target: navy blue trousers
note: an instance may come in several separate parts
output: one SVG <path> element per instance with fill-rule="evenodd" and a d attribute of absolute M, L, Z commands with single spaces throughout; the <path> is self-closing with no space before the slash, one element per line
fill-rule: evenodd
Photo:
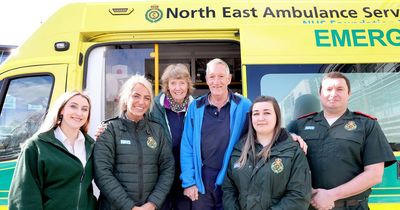
<path fill-rule="evenodd" d="M 221 186 L 216 186 L 215 183 L 219 170 L 210 169 L 204 167 L 202 171 L 202 176 L 203 182 L 205 186 L 205 194 L 203 194 L 199 193 L 199 199 L 196 201 L 192 202 L 192 210 L 223 210 L 222 199 L 222 191 Z"/>

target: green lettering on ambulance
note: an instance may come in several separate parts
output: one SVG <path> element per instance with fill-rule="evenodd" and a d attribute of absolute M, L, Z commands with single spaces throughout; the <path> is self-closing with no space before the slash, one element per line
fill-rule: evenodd
<path fill-rule="evenodd" d="M 352 46 L 350 36 L 349 30 L 346 30 L 348 29 L 342 31 L 342 34 L 339 34 L 338 30 L 337 30 L 333 29 L 335 30 L 331 30 L 333 46 L 337 47 L 339 42 L 339 46 L 343 47 L 344 46 Z"/>
<path fill-rule="evenodd" d="M 322 33 L 326 34 L 330 31 L 326 30 L 316 30 L 314 31 L 315 33 L 316 46 L 319 47 L 329 47 L 332 45 L 329 43 L 321 43 L 321 40 L 329 40 L 329 36 L 323 35 L 322 34 Z"/>
<path fill-rule="evenodd" d="M 375 40 L 376 40 L 383 46 L 387 46 L 387 45 L 384 41 L 383 39 L 384 35 L 383 31 L 378 29 L 370 29 L 369 31 L 368 29 L 368 34 L 370 41 L 370 46 L 375 46 Z"/>
<path fill-rule="evenodd" d="M 394 46 L 400 46 L 400 29 L 391 29 L 387 31 L 386 36 L 387 39 L 390 44 Z M 392 40 L 392 35 L 394 36 L 395 40 Z M 398 33 L 395 35 L 394 34 L 394 33 Z M 396 41 L 398 42 L 395 42 Z"/>

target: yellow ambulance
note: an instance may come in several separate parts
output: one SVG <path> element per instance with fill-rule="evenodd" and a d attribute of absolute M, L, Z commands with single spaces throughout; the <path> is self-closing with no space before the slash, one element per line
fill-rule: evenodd
<path fill-rule="evenodd" d="M 271 95 L 277 98 L 282 109 L 284 125 L 306 111 L 311 105 L 300 108 L 296 106 L 303 96 L 317 97 L 321 77 L 325 72 L 336 71 L 344 72 L 352 82 L 352 94 L 349 105 L 351 110 L 358 110 L 376 116 L 385 133 L 398 160 L 400 155 L 400 47 L 400 0 L 309 1 L 304 0 L 260 0 L 256 1 L 228 0 L 215 1 L 205 0 L 183 1 L 148 1 L 97 3 L 75 3 L 63 7 L 52 16 L 19 48 L 17 53 L 0 66 L 0 209 L 7 209 L 8 190 L 21 145 L 37 130 L 43 117 L 55 98 L 65 91 L 77 89 L 88 91 L 92 99 L 91 134 L 101 121 L 114 116 L 117 110 L 119 88 L 132 74 L 142 74 L 152 81 L 157 94 L 160 89 L 160 76 L 166 66 L 172 63 L 184 63 L 189 69 L 196 89 L 195 96 L 206 93 L 205 72 L 207 62 L 214 58 L 221 58 L 229 64 L 232 76 L 231 89 L 253 99 L 259 95 Z M 369 201 L 371 209 L 400 209 L 400 171 L 398 163 L 386 168 L 383 182 L 373 188 Z M 312 106 L 317 112 L 322 108 L 318 103 Z"/>

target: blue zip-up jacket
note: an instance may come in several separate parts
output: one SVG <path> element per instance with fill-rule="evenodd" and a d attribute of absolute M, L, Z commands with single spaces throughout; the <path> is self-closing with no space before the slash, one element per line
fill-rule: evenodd
<path fill-rule="evenodd" d="M 185 188 L 196 185 L 200 193 L 205 194 L 205 189 L 202 178 L 201 136 L 201 131 L 205 107 L 204 100 L 207 100 L 207 94 L 197 99 L 190 104 L 185 121 L 185 125 L 181 142 L 181 166 L 182 172 L 180 177 L 182 181 L 182 187 Z M 228 146 L 224 156 L 222 167 L 216 179 L 216 185 L 222 185 L 227 168 L 231 154 L 235 144 L 240 138 L 247 119 L 248 113 L 251 103 L 249 99 L 237 94 L 232 94 L 230 101 L 230 137 Z"/>

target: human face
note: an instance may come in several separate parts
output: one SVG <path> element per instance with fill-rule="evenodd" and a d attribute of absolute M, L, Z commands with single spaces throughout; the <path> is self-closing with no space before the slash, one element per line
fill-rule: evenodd
<path fill-rule="evenodd" d="M 75 95 L 77 96 L 73 96 L 70 100 L 69 99 L 63 108 L 60 113 L 63 117 L 61 123 L 61 127 L 67 129 L 79 130 L 87 121 L 88 120 L 88 116 L 90 112 L 90 108 L 88 100 L 80 95 Z"/>
<path fill-rule="evenodd" d="M 348 102 L 348 100 L 350 96 L 347 85 L 344 78 L 326 78 L 326 79 L 322 81 L 320 95 L 320 100 L 323 107 L 325 113 L 336 116 L 340 116 L 344 113 L 347 108 Z"/>
<path fill-rule="evenodd" d="M 144 115 L 147 111 L 149 109 L 151 101 L 151 95 L 149 91 L 141 84 L 137 84 L 133 89 L 131 94 L 127 102 L 127 114 L 128 118 L 136 122 L 142 119 L 143 119 Z"/>
<path fill-rule="evenodd" d="M 178 103 L 182 103 L 186 96 L 188 92 L 188 84 L 186 80 L 184 79 L 170 79 L 168 82 L 168 90 L 174 100 Z"/>
<path fill-rule="evenodd" d="M 262 135 L 263 136 L 273 135 L 275 126 L 276 126 L 277 120 L 276 114 L 273 106 L 272 102 L 258 102 L 253 105 L 252 112 L 252 123 L 255 130 L 258 136 Z"/>
<path fill-rule="evenodd" d="M 206 77 L 206 81 L 211 93 L 211 95 L 218 96 L 222 96 L 227 94 L 228 92 L 228 85 L 230 84 L 231 80 L 231 75 L 226 72 L 225 67 L 225 66 L 221 64 L 217 64 L 207 72 Z"/>

